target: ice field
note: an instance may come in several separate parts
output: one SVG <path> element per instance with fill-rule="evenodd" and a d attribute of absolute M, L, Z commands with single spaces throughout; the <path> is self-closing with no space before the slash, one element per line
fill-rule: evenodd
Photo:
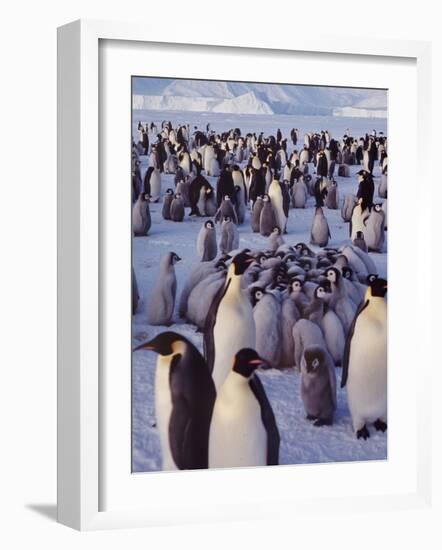
<path fill-rule="evenodd" d="M 281 438 L 280 464 L 293 464 L 386 459 L 387 455 L 387 434 L 369 428 L 371 436 L 367 441 L 357 440 L 353 431 L 346 398 L 346 390 L 340 388 L 341 369 L 337 368 L 338 405 L 333 426 L 315 427 L 306 419 L 299 388 L 300 374 L 294 370 L 271 370 L 259 373 L 275 414 Z M 161 214 L 162 206 L 162 202 L 150 205 L 152 224 L 148 236 L 133 238 L 133 261 L 140 297 L 137 313 L 133 317 L 133 346 L 165 330 L 172 330 L 184 335 L 202 351 L 202 334 L 196 332 L 194 326 L 183 322 L 175 314 L 175 324 L 169 327 L 154 327 L 147 324 L 146 304 L 148 293 L 157 277 L 160 258 L 169 251 L 175 251 L 182 259 L 175 267 L 177 279 L 177 303 L 185 280 L 194 263 L 200 261 L 196 252 L 196 236 L 206 218 L 188 217 L 189 208 L 183 223 L 164 220 Z M 272 115 L 226 115 L 210 113 L 168 112 L 133 110 L 133 137 L 138 139 L 137 124 L 154 121 L 160 128 L 162 120 L 170 120 L 173 126 L 189 123 L 192 131 L 194 125 L 205 131 L 207 121 L 217 133 L 238 126 L 244 136 L 248 131 L 275 135 L 279 127 L 287 141 L 288 154 L 294 149 L 290 139 L 290 130 L 294 127 L 298 128 L 302 146 L 302 137 L 305 132 L 328 130 L 333 138 L 340 139 L 347 132 L 357 138 L 373 130 L 387 132 L 387 120 L 337 117 Z M 134 472 L 156 471 L 161 468 L 159 436 L 155 427 L 153 384 L 157 355 L 148 351 L 139 351 L 133 354 L 132 370 L 132 468 Z M 309 243 L 310 227 L 314 210 L 314 198 L 309 197 L 306 209 L 290 209 L 285 242 L 292 245 L 301 242 Z M 348 224 L 343 222 L 340 211 L 323 208 L 332 234 L 328 246 L 337 247 L 350 242 Z M 238 227 L 240 235 L 240 247 L 254 249 L 266 249 L 267 238 L 251 231 L 248 211 L 245 223 Z M 358 166 L 350 166 L 350 178 L 335 177 L 338 184 L 340 203 L 346 194 L 356 193 Z M 370 253 L 382 277 L 387 277 L 387 253 Z M 174 175 L 161 174 L 162 194 L 168 187 L 174 189 Z M 374 202 L 383 202 L 377 195 L 380 171 L 376 164 L 374 172 L 376 188 Z M 140 156 L 142 177 L 148 165 L 148 157 Z M 214 188 L 217 178 L 205 176 L 209 181 Z M 309 164 L 310 175 L 314 173 L 314 165 Z"/>

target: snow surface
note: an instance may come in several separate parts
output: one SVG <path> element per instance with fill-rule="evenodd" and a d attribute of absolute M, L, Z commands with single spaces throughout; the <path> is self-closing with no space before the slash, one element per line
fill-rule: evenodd
<path fill-rule="evenodd" d="M 356 439 L 352 429 L 345 389 L 340 388 L 341 369 L 337 369 L 338 387 L 338 406 L 333 426 L 315 427 L 306 419 L 300 395 L 299 372 L 291 370 L 270 370 L 259 374 L 274 411 L 281 437 L 280 464 L 294 464 L 344 461 L 378 460 L 387 458 L 387 433 L 377 432 L 370 426 L 371 438 L 366 441 Z M 183 260 L 175 266 L 178 281 L 177 302 L 184 282 L 194 262 L 199 261 L 196 252 L 196 236 L 205 218 L 188 217 L 188 208 L 184 222 L 180 223 L 163 220 L 161 215 L 162 203 L 151 204 L 152 226 L 148 236 L 133 238 L 133 262 L 141 298 L 137 312 L 133 317 L 133 346 L 165 330 L 174 330 L 184 335 L 202 351 L 202 334 L 195 332 L 195 326 L 181 322 L 175 314 L 176 323 L 169 327 L 153 327 L 146 323 L 146 299 L 158 273 L 159 259 L 168 251 L 174 250 Z M 137 140 L 138 135 L 136 127 L 139 120 L 146 122 L 154 121 L 159 128 L 162 119 L 171 120 L 172 124 L 187 123 L 204 129 L 207 122 L 211 122 L 211 128 L 219 132 L 238 126 L 244 135 L 247 131 L 264 132 L 267 136 L 279 127 L 285 137 L 293 126 L 299 128 L 302 136 L 304 131 L 317 131 L 328 129 L 333 137 L 340 138 L 347 130 L 357 137 L 373 130 L 387 132 L 386 120 L 348 119 L 344 117 L 268 116 L 227 116 L 213 113 L 163 112 L 133 111 L 133 136 Z M 156 354 L 146 351 L 139 351 L 133 354 L 132 369 L 132 471 L 137 472 L 157 471 L 161 468 L 160 440 L 155 425 L 153 390 Z M 288 234 L 283 237 L 287 243 L 308 242 L 314 202 L 310 196 L 307 209 L 291 209 L 288 222 Z M 349 242 L 347 225 L 342 221 L 340 210 L 335 211 L 324 209 L 331 231 L 330 246 L 340 246 Z M 239 226 L 240 246 L 253 248 L 266 247 L 267 238 L 251 232 L 248 213 L 244 226 Z M 354 193 L 357 187 L 355 174 L 360 168 L 352 165 L 350 178 L 336 178 L 341 202 L 345 194 Z M 387 276 L 387 254 L 370 253 L 382 276 Z M 162 174 L 162 191 L 174 187 L 173 176 Z M 148 164 L 148 157 L 141 157 L 143 177 Z M 381 172 L 375 167 L 376 187 Z M 217 178 L 207 177 L 214 187 Z M 288 147 L 291 152 L 292 144 L 288 138 Z M 315 169 L 310 164 L 310 174 Z"/>
<path fill-rule="evenodd" d="M 164 79 L 144 77 L 133 77 L 134 109 L 143 109 L 207 111 L 249 114 L 273 114 L 333 115 L 334 109 L 353 107 L 360 110 L 346 112 L 345 116 L 367 117 L 371 118 L 377 116 L 386 117 L 387 101 L 387 92 L 383 90 L 280 84 L 232 82 L 177 79 Z"/>

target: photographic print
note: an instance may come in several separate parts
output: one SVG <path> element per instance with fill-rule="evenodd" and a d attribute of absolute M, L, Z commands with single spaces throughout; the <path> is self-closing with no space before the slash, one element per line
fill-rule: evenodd
<path fill-rule="evenodd" d="M 388 119 L 386 90 L 280 84 L 192 80 L 132 76 L 131 162 L 132 274 L 132 472 L 144 472 L 378 460 L 387 459 L 387 241 Z"/>

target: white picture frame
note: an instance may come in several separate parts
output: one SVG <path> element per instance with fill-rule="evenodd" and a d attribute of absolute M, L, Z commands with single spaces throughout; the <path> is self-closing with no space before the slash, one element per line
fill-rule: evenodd
<path fill-rule="evenodd" d="M 167 511 L 167 502 L 162 506 L 134 507 L 123 501 L 109 510 L 103 510 L 100 486 L 105 478 L 102 455 L 104 449 L 101 431 L 104 395 L 100 379 L 102 370 L 100 308 L 105 295 L 100 285 L 103 275 L 100 216 L 104 207 L 99 196 L 100 127 L 100 41 L 124 41 L 127 46 L 164 43 L 163 33 L 140 25 L 114 22 L 76 21 L 60 28 L 58 32 L 58 331 L 58 522 L 82 530 L 264 517 L 263 507 L 266 497 L 250 497 L 247 510 L 236 505 L 226 495 L 217 502 L 198 501 L 197 495 L 185 508 L 182 501 Z M 416 65 L 418 87 L 414 113 L 407 116 L 417 116 L 417 162 L 422 166 L 424 136 L 428 133 L 430 114 L 429 88 L 430 70 L 430 43 L 338 37 L 313 38 L 297 33 L 296 37 L 277 37 L 268 44 L 255 40 L 245 33 L 232 44 L 214 33 L 210 37 L 200 36 L 197 48 L 229 48 L 229 56 L 249 51 L 288 52 L 307 52 L 318 55 L 361 56 L 412 60 Z M 421 375 L 416 382 L 416 433 L 413 490 L 408 489 L 354 496 L 337 495 L 335 500 L 342 512 L 356 508 L 365 511 L 428 505 L 431 496 L 430 437 L 426 421 L 431 405 L 422 389 L 429 384 L 430 370 L 421 364 Z M 282 516 L 288 512 L 307 513 L 330 507 L 330 496 L 315 490 L 312 498 L 292 499 L 281 493 L 281 501 L 273 515 Z M 229 477 L 239 483 L 239 477 L 264 476 L 259 470 L 253 473 L 241 471 L 219 472 L 191 472 L 179 474 L 183 492 L 187 480 L 197 485 L 225 482 Z M 283 467 L 266 474 L 266 483 L 289 483 L 292 467 Z M 417 297 L 421 308 L 430 308 L 430 275 L 423 273 L 422 289 Z M 185 30 L 177 28 L 168 47 L 179 52 L 180 44 L 190 46 Z M 416 210 L 423 236 L 430 240 L 429 218 L 423 206 Z M 177 475 L 163 474 L 149 480 L 158 487 L 179 483 Z M 431 337 L 431 327 L 423 320 L 420 327 L 422 349 Z M 419 259 L 428 266 L 429 255 L 424 246 Z M 422 168 L 419 176 L 430 181 Z M 273 503 L 278 497 L 277 491 L 272 497 Z M 193 76 L 180 69 L 189 78 Z"/>

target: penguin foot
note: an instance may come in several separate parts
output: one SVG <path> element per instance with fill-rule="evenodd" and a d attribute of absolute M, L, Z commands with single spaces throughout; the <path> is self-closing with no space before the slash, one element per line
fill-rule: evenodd
<path fill-rule="evenodd" d="M 332 420 L 329 418 L 323 419 L 319 418 L 312 424 L 316 427 L 327 426 L 332 425 Z"/>
<path fill-rule="evenodd" d="M 317 417 L 313 415 L 307 414 L 306 417 L 307 420 L 317 420 Z"/>
<path fill-rule="evenodd" d="M 364 425 L 361 429 L 357 431 L 356 436 L 357 434 L 357 439 L 364 438 L 362 439 L 367 440 L 370 436 L 370 434 L 366 426 Z"/>
<path fill-rule="evenodd" d="M 380 431 L 385 432 L 387 429 L 387 423 L 383 422 L 382 420 L 378 419 L 374 424 L 375 429 L 378 431 Z"/>

